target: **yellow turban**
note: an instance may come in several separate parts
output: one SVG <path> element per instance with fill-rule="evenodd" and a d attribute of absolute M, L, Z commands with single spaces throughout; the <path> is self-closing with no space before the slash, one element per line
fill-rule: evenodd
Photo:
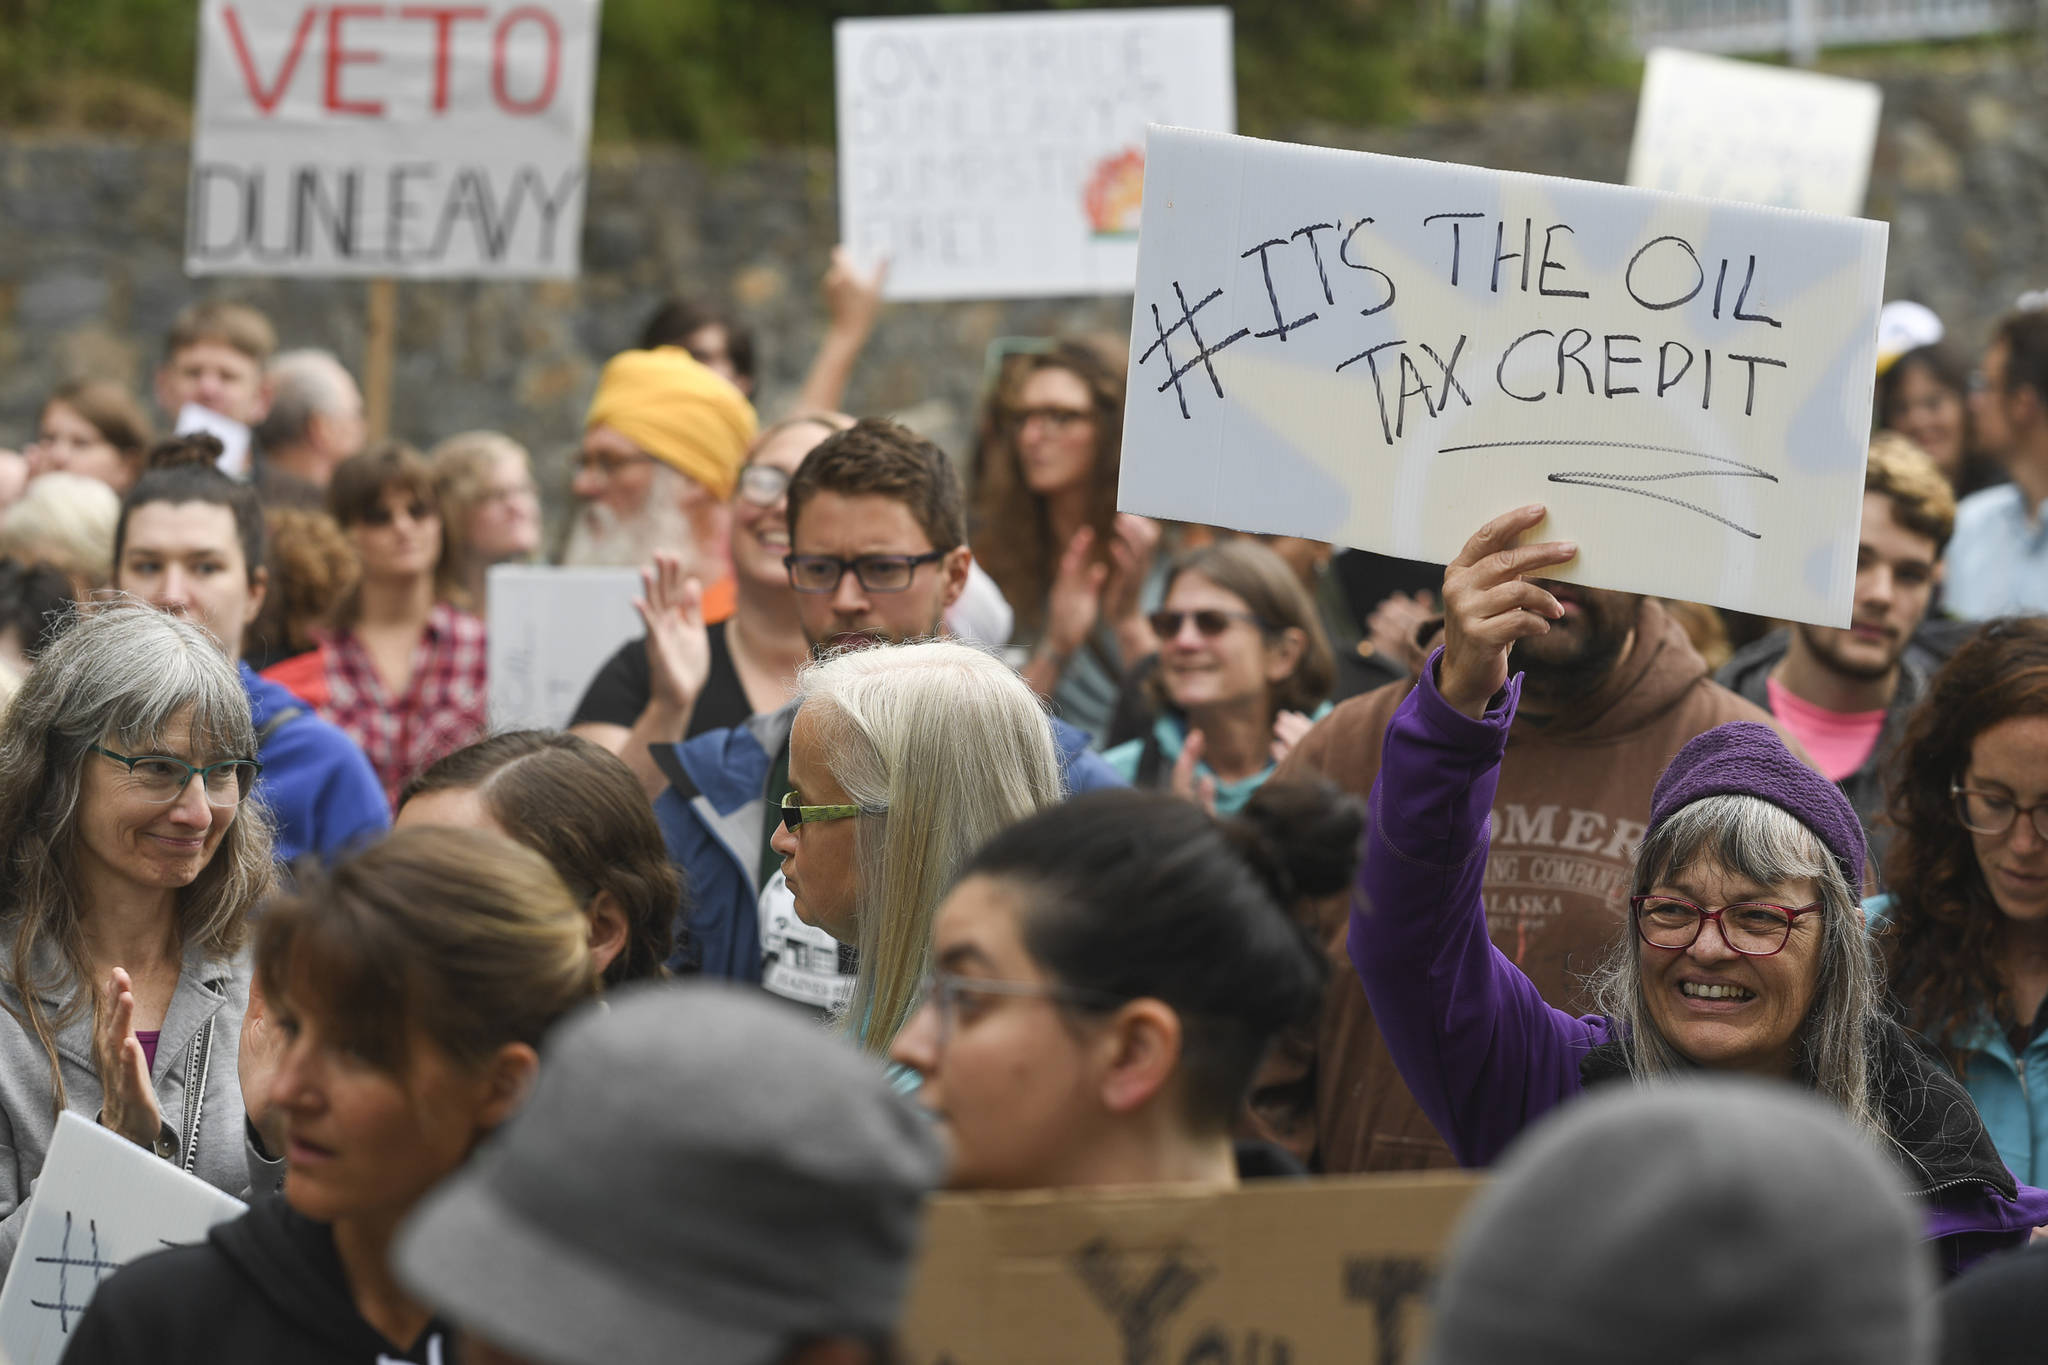
<path fill-rule="evenodd" d="M 723 501 L 731 496 L 745 455 L 757 432 L 757 417 L 750 403 L 733 385 L 678 347 L 621 352 L 605 365 L 586 419 L 586 429 L 600 425 L 611 427 L 642 450 L 694 480 Z"/>

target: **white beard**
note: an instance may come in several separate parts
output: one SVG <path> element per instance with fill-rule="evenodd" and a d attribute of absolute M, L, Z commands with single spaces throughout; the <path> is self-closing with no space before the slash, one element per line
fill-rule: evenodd
<path fill-rule="evenodd" d="M 654 483 L 639 514 L 624 519 L 602 503 L 588 503 L 577 511 L 563 557 L 564 566 L 645 568 L 657 550 L 679 554 L 688 564 L 697 558 L 696 537 L 672 492 L 659 477 Z"/>

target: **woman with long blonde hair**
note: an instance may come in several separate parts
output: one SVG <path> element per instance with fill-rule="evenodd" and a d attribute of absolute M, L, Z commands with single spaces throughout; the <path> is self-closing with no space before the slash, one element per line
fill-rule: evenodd
<path fill-rule="evenodd" d="M 782 800 L 783 822 L 772 837 L 800 919 L 858 951 L 858 974 L 843 1023 L 867 1051 L 882 1057 L 914 1008 L 929 965 L 933 915 L 963 863 L 996 832 L 1061 799 L 1059 759 L 1048 717 L 1028 685 L 996 658 L 956 641 L 923 641 L 838 654 L 803 670 L 790 746 L 790 793 Z"/>

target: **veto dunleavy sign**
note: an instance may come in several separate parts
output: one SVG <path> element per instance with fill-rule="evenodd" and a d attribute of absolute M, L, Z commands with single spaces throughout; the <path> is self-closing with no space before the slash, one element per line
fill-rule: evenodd
<path fill-rule="evenodd" d="M 186 245 L 188 274 L 472 278 L 573 277 L 578 271 L 597 40 L 598 0 L 496 0 L 434 5 L 321 4 L 303 0 L 206 0 L 200 8 L 199 63 Z"/>
<path fill-rule="evenodd" d="M 1826 625 L 1849 623 L 1887 233 L 1884 225 L 1628 188 L 1155 127 L 1149 140 L 1146 205 L 1132 333 L 1119 507 L 1151 516 L 1311 538 L 1444 564 L 1489 516 L 1534 501 L 1551 508 L 1540 535 L 1577 540 L 1581 555 L 1559 577 Z"/>

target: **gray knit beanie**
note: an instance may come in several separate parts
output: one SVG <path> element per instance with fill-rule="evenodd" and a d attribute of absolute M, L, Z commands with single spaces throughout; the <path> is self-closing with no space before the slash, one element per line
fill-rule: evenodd
<path fill-rule="evenodd" d="M 1838 1113 L 1808 1093 L 1743 1078 L 1701 1078 L 1643 1088 L 1621 1086 L 1576 1102 L 1515 1145 L 1460 1227 L 1436 1294 L 1430 1365 L 1923 1365 L 1934 1359 L 1933 1262 L 1898 1175 Z"/>

